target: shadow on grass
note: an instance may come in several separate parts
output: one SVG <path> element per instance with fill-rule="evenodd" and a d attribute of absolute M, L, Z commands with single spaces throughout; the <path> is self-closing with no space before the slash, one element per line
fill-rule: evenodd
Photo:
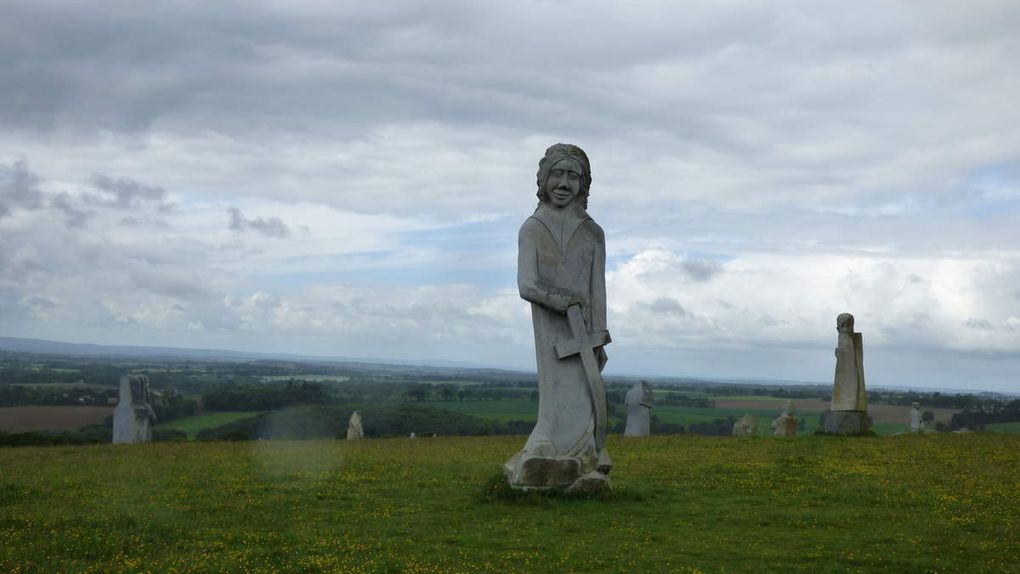
<path fill-rule="evenodd" d="M 586 493 L 568 493 L 563 490 L 554 489 L 525 491 L 511 488 L 503 472 L 497 471 L 485 483 L 478 496 L 479 502 L 492 503 L 501 503 L 526 506 L 548 506 L 556 504 L 566 504 L 590 502 L 592 501 L 610 503 L 645 502 L 647 494 L 635 488 L 615 487 L 610 490 L 590 494 Z"/>

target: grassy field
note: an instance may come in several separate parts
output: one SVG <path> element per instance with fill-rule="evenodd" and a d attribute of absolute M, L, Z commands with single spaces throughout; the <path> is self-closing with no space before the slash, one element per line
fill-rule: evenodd
<path fill-rule="evenodd" d="M 251 417 L 262 413 L 259 411 L 252 412 L 244 411 L 239 411 L 235 412 L 210 412 L 174 420 L 164 424 L 157 424 L 157 428 L 166 429 L 174 429 L 183 431 L 188 434 L 189 438 L 193 438 L 200 430 L 224 425 L 237 420 Z"/>
<path fill-rule="evenodd" d="M 996 423 L 987 425 L 986 430 L 997 433 L 1016 434 L 1020 434 L 1020 422 L 1012 422 L 1008 423 Z"/>
<path fill-rule="evenodd" d="M 501 462 L 521 446 L 524 437 L 488 437 L 338 441 L 167 444 L 0 449 L 0 572 L 568 572 L 761 572 L 1003 572 L 1020 570 L 1020 436 L 974 434 L 862 438 L 806 437 L 788 440 L 716 438 L 685 436 L 609 440 L 617 498 L 606 502 L 535 498 L 507 502 L 482 494 Z"/>

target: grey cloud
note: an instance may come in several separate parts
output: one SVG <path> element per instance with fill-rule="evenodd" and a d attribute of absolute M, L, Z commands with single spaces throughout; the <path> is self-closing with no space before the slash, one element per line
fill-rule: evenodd
<path fill-rule="evenodd" d="M 39 209 L 43 206 L 42 194 L 38 188 L 40 178 L 30 171 L 25 160 L 19 160 L 8 166 L 0 165 L 0 217 L 10 214 L 14 208 L 33 209 Z"/>
<path fill-rule="evenodd" d="M 229 207 L 230 219 L 229 228 L 234 231 L 242 232 L 251 229 L 265 236 L 270 237 L 282 238 L 288 236 L 290 232 L 289 228 L 279 217 L 270 217 L 268 218 L 258 217 L 251 219 L 245 218 L 239 208 L 233 207 Z"/>
<path fill-rule="evenodd" d="M 671 316 L 683 319 L 690 318 L 692 315 L 680 302 L 675 299 L 667 297 L 661 297 L 656 299 L 648 305 L 649 309 L 663 315 Z"/>
<path fill-rule="evenodd" d="M 686 275 L 693 280 L 701 282 L 709 281 L 713 277 L 722 271 L 722 266 L 717 260 L 704 259 L 699 260 L 686 260 L 682 263 L 682 267 Z"/>
<path fill-rule="evenodd" d="M 90 197 L 93 202 L 125 208 L 136 208 L 148 205 L 154 205 L 163 210 L 170 208 L 167 198 L 168 194 L 162 187 L 145 184 L 129 178 L 120 177 L 118 178 L 103 174 L 98 174 L 93 177 L 92 182 L 95 188 L 112 195 L 112 198 L 98 197 L 94 196 Z"/>

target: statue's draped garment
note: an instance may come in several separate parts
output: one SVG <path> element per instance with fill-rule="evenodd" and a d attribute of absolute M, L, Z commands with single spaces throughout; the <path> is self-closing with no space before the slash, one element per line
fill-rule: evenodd
<path fill-rule="evenodd" d="M 564 210 L 556 210 L 543 203 L 522 226 L 519 235 L 518 285 L 522 298 L 530 302 L 534 329 L 540 403 L 537 422 L 521 454 L 525 458 L 529 456 L 555 457 L 570 456 L 581 458 L 583 473 L 594 469 L 597 461 L 594 409 L 587 379 L 579 355 L 574 355 L 560 360 L 554 348 L 556 344 L 573 338 L 565 313 L 572 296 L 582 299 L 582 313 L 589 333 L 606 329 L 605 242 L 603 230 L 591 219 L 580 205 L 574 204 Z M 604 354 L 600 354 L 600 369 L 604 364 Z"/>

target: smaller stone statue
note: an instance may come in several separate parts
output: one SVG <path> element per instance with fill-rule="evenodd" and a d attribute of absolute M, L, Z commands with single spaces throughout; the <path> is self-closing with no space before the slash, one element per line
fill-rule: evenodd
<path fill-rule="evenodd" d="M 650 432 L 650 422 L 653 399 L 653 393 L 647 381 L 639 381 L 625 394 L 625 402 L 627 410 L 627 418 L 624 436 L 648 436 Z"/>
<path fill-rule="evenodd" d="M 749 414 L 746 414 L 735 422 L 733 427 L 732 434 L 734 436 L 739 436 L 750 437 L 757 436 L 758 432 L 758 427 L 756 419 Z"/>
<path fill-rule="evenodd" d="M 844 435 L 856 435 L 865 433 L 870 429 L 872 421 L 868 416 L 863 363 L 863 350 L 862 335 L 854 331 L 854 317 L 848 313 L 842 313 L 837 318 L 838 343 L 835 350 L 836 364 L 832 397 L 830 408 L 822 414 L 823 432 Z"/>
<path fill-rule="evenodd" d="M 121 377 L 119 391 L 119 402 L 114 411 L 113 444 L 147 443 L 151 441 L 152 427 L 155 423 L 156 416 L 150 404 L 149 379 L 144 375 L 126 375 Z"/>
<path fill-rule="evenodd" d="M 771 425 L 774 437 L 792 437 L 796 436 L 798 422 L 794 414 L 794 407 L 791 400 L 786 400 L 783 407 L 783 411 L 780 416 L 773 421 Z"/>
<path fill-rule="evenodd" d="M 361 416 L 359 411 L 354 411 L 350 417 L 349 424 L 347 431 L 347 440 L 358 440 L 364 438 L 364 433 Z"/>

